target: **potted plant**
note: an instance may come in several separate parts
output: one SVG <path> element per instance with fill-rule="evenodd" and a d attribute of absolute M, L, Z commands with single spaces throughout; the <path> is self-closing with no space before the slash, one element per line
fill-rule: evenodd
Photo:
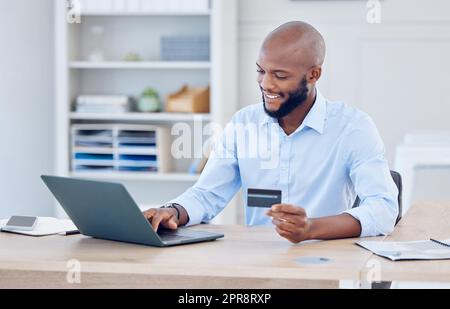
<path fill-rule="evenodd" d="M 155 112 L 160 111 L 161 107 L 160 98 L 158 92 L 154 89 L 152 88 L 148 88 L 143 91 L 138 101 L 137 108 L 140 112 Z"/>

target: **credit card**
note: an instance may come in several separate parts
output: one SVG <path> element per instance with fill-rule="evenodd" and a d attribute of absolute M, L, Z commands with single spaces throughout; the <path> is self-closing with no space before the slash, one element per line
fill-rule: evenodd
<path fill-rule="evenodd" d="M 257 189 L 249 188 L 247 196 L 247 205 L 250 207 L 265 207 L 270 208 L 272 205 L 281 203 L 281 198 L 282 194 L 281 190 L 275 190 Z"/>

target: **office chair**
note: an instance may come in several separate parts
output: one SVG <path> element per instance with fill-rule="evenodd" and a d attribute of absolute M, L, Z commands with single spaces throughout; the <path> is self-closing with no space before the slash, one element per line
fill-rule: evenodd
<path fill-rule="evenodd" d="M 395 225 L 401 220 L 402 216 L 402 180 L 401 176 L 398 172 L 394 171 L 390 171 L 393 179 L 397 187 L 399 192 L 398 195 L 398 215 L 396 220 Z M 357 197 L 352 207 L 353 208 L 357 207 L 360 205 L 360 201 L 359 197 Z"/>

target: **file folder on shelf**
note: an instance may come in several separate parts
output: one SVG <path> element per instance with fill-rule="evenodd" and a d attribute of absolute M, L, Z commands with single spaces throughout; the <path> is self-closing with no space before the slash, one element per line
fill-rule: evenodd
<path fill-rule="evenodd" d="M 167 128 L 158 126 L 121 124 L 74 124 L 71 129 L 72 141 L 71 146 L 72 170 L 77 172 L 82 171 L 116 171 L 139 172 L 168 172 L 170 168 L 169 137 Z"/>

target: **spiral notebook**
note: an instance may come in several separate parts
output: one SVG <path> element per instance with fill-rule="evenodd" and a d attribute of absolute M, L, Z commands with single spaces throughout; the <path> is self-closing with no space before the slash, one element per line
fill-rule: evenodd
<path fill-rule="evenodd" d="M 393 261 L 402 260 L 429 260 L 450 259 L 450 239 L 444 240 L 438 240 L 430 238 L 429 240 L 400 242 L 372 241 L 362 241 L 356 242 L 356 244 L 378 255 L 389 259 Z"/>

